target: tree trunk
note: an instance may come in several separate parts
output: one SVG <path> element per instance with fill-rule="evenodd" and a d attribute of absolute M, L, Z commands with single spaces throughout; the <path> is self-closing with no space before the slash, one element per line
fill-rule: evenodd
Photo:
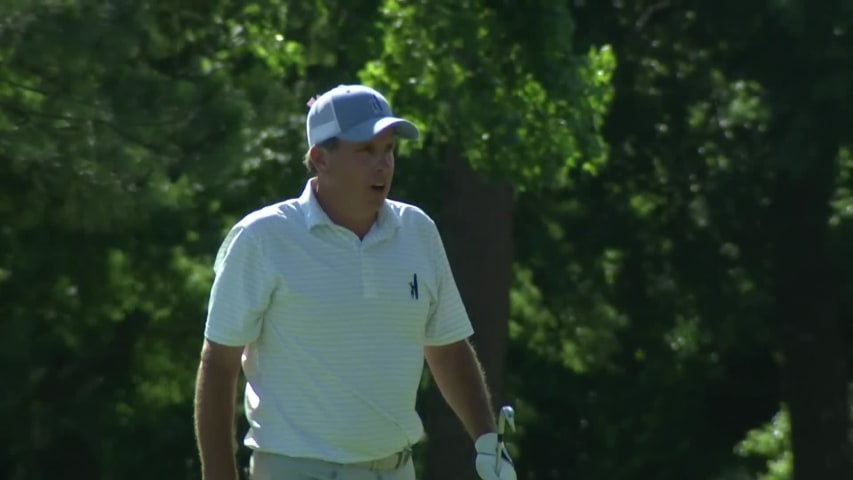
<path fill-rule="evenodd" d="M 484 369 L 495 406 L 502 403 L 503 377 L 508 338 L 509 297 L 512 275 L 512 226 L 513 190 L 508 183 L 487 181 L 471 169 L 466 160 L 451 151 L 448 156 L 448 166 L 443 214 L 441 218 L 440 229 L 454 276 L 475 331 L 472 340 Z M 456 416 L 447 405 L 434 383 L 427 390 L 424 401 L 425 427 L 427 434 L 425 461 L 425 480 L 476 480 L 473 444 Z"/>
<path fill-rule="evenodd" d="M 846 357 L 843 330 L 838 313 L 839 285 L 828 247 L 828 220 L 836 170 L 834 159 L 837 152 L 835 143 L 822 141 L 821 135 L 804 124 L 799 126 L 812 131 L 814 135 L 804 135 L 801 141 L 811 145 L 798 150 L 805 155 L 788 162 L 795 167 L 779 171 L 774 201 L 776 232 L 776 286 L 778 317 L 781 323 L 784 362 L 782 366 L 782 389 L 791 417 L 794 480 L 805 480 L 853 478 L 850 455 Z"/>

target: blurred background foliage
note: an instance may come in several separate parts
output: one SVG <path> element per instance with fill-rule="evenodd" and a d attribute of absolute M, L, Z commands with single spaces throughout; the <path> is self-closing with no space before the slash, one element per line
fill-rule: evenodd
<path fill-rule="evenodd" d="M 0 367 L 6 386 L 0 400 L 0 478 L 38 480 L 74 474 L 90 479 L 199 478 L 192 424 L 193 385 L 216 248 L 231 224 L 254 208 L 299 194 L 304 182 L 304 118 L 308 98 L 340 83 L 365 82 L 385 91 L 396 111 L 415 120 L 426 134 L 421 142 L 401 145 L 393 196 L 422 206 L 437 220 L 477 331 L 476 342 L 499 400 L 516 405 L 520 429 L 512 438 L 520 479 L 626 479 L 805 480 L 851 477 L 849 369 L 853 340 L 853 117 L 852 1 L 617 1 L 374 0 L 330 1 L 5 0 L 0 8 Z M 429 433 L 417 468 L 429 479 L 474 479 L 469 444 L 426 380 L 420 405 Z"/>

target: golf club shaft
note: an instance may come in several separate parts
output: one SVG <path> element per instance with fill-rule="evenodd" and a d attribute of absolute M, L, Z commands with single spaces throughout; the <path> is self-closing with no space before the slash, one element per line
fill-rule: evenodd
<path fill-rule="evenodd" d="M 498 422 L 497 440 L 496 455 L 496 464 L 495 468 L 499 476 L 500 473 L 501 465 L 501 459 L 503 451 L 504 445 L 504 437 L 506 420 L 505 417 L 505 413 L 502 409 L 499 415 Z"/>

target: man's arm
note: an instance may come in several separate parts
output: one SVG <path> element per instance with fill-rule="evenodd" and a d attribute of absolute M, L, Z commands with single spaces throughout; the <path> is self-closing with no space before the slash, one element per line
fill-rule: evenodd
<path fill-rule="evenodd" d="M 427 346 L 424 351 L 426 360 L 431 373 L 445 400 L 463 424 L 470 437 L 475 440 L 482 434 L 496 431 L 495 418 L 483 370 L 471 345 L 466 339 L 443 346 Z"/>
<path fill-rule="evenodd" d="M 236 392 L 240 372 L 243 347 L 228 347 L 205 339 L 202 349 L 200 363 L 198 369 L 195 396 L 195 429 L 201 462 L 203 480 L 237 480 L 236 448 L 234 428 Z"/>

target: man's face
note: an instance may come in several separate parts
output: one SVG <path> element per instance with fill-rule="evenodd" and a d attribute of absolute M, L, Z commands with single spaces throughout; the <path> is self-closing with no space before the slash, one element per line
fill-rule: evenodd
<path fill-rule="evenodd" d="M 366 142 L 353 142 L 340 140 L 335 150 L 322 152 L 323 159 L 318 166 L 318 174 L 326 177 L 327 183 L 334 191 L 335 196 L 345 199 L 354 206 L 378 209 L 387 197 L 392 183 L 394 170 L 394 130 L 390 127 Z"/>

